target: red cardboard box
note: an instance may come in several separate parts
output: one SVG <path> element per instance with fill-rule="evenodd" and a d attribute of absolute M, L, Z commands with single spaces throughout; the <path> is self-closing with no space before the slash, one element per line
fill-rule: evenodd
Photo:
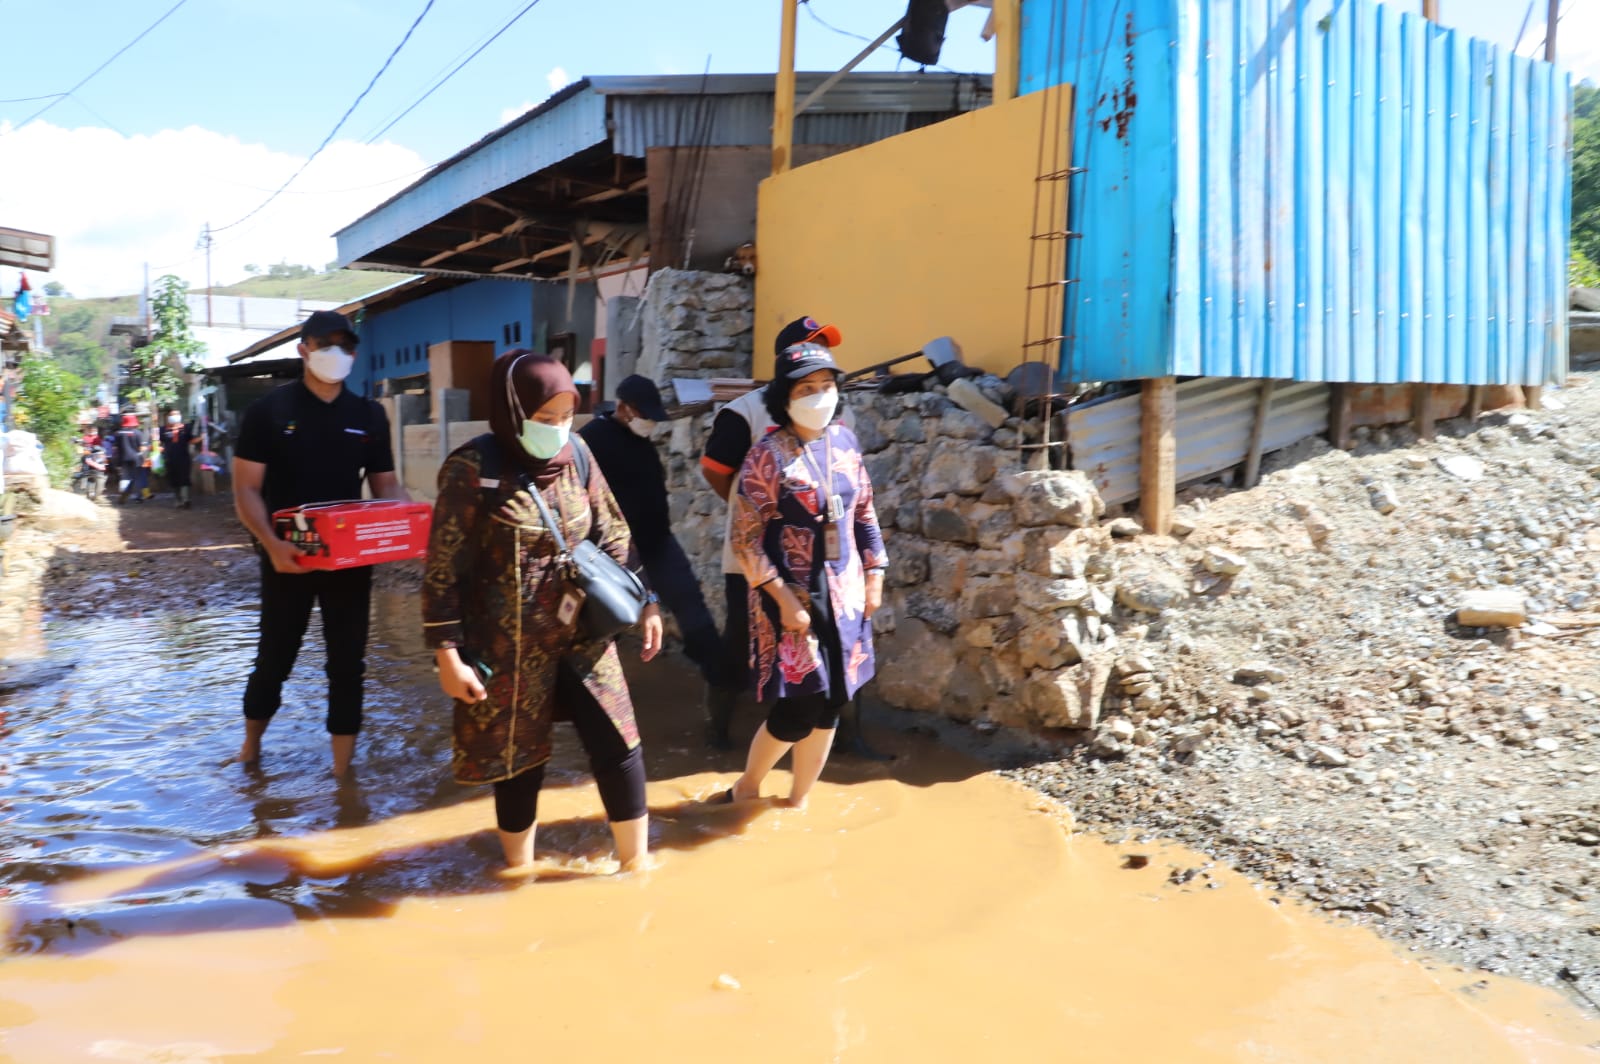
<path fill-rule="evenodd" d="M 430 504 L 387 500 L 366 500 L 315 504 L 277 511 L 273 518 L 278 535 L 306 552 L 299 561 L 304 567 L 314 569 L 341 569 L 425 557 L 431 523 Z"/>

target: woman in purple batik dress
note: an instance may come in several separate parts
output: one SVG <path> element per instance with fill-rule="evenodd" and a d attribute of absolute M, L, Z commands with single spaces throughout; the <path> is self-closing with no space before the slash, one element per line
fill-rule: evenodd
<path fill-rule="evenodd" d="M 753 446 L 743 465 L 734 499 L 734 550 L 749 581 L 750 660 L 758 701 L 771 706 L 751 745 L 744 773 L 719 800 L 738 801 L 759 797 L 764 778 L 786 753 L 793 752 L 790 805 L 802 809 L 827 760 L 842 708 L 875 673 L 871 618 L 881 603 L 887 557 L 860 448 L 852 431 L 834 421 L 839 407 L 839 371 L 828 348 L 808 342 L 787 348 L 778 359 L 774 380 L 766 387 L 766 405 L 778 428 Z"/>

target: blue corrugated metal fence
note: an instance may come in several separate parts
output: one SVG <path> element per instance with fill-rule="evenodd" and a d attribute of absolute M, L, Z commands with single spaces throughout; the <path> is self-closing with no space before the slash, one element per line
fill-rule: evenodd
<path fill-rule="evenodd" d="M 1380 383 L 1535 384 L 1559 378 L 1566 364 L 1565 270 L 1570 210 L 1569 79 L 1564 72 L 1370 0 L 1028 0 L 1023 4 L 1023 91 L 1066 81 L 1078 86 L 1073 163 L 1088 169 L 1075 183 L 1072 228 L 1083 231 L 1068 268 L 1081 282 L 1068 306 L 1062 375 L 1072 380 L 1123 379 L 1170 374 Z"/>

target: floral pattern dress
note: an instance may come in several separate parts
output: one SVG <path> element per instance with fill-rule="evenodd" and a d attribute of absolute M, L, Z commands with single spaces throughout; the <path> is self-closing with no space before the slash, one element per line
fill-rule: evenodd
<path fill-rule="evenodd" d="M 750 663 L 758 701 L 823 693 L 836 705 L 848 700 L 875 674 L 871 624 L 865 614 L 866 570 L 886 568 L 887 556 L 859 443 L 849 428 L 834 423 L 820 439 L 804 445 L 791 430 L 776 430 L 752 447 L 742 467 L 734 500 L 733 547 L 749 581 Z M 828 656 L 814 634 L 784 632 L 778 607 L 760 586 L 779 578 L 812 596 L 825 593 L 843 667 L 843 690 L 838 690 L 826 664 Z M 831 494 L 841 499 L 839 560 L 825 560 L 823 520 Z"/>
<path fill-rule="evenodd" d="M 425 639 L 430 649 L 457 647 L 464 661 L 488 665 L 487 700 L 476 704 L 454 702 L 453 774 L 458 782 L 481 784 L 508 779 L 547 761 L 551 755 L 551 728 L 562 713 L 554 701 L 559 667 L 569 667 L 614 724 L 630 749 L 640 744 L 633 709 L 614 641 L 579 642 L 573 627 L 561 624 L 556 616 L 564 584 L 555 541 L 526 487 L 519 483 L 511 461 L 490 463 L 498 477 L 483 477 L 485 449 L 497 447 L 492 437 L 480 437 L 451 454 L 440 469 L 422 596 Z M 541 495 L 571 544 L 590 538 L 619 563 L 629 564 L 630 532 L 596 462 L 590 457 L 587 489 L 575 465 L 568 465 Z M 574 435 L 573 447 L 585 445 Z"/>

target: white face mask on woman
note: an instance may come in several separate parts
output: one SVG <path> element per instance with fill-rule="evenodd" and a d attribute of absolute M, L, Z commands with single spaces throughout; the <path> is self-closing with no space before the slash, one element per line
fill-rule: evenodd
<path fill-rule="evenodd" d="M 544 461 L 554 458 L 568 443 L 571 425 L 570 421 L 557 425 L 551 425 L 525 418 L 522 424 L 522 430 L 519 437 L 522 447 L 534 459 Z"/>
<path fill-rule="evenodd" d="M 640 438 L 649 439 L 658 425 L 656 421 L 637 416 L 627 423 L 630 431 Z"/>
<path fill-rule="evenodd" d="M 320 380 L 329 383 L 340 383 L 350 374 L 354 361 L 354 355 L 339 347 L 329 347 L 310 352 L 308 356 L 308 364 L 311 373 Z"/>
<path fill-rule="evenodd" d="M 791 420 L 801 427 L 814 432 L 823 430 L 832 420 L 837 409 L 839 398 L 837 390 L 831 388 L 827 390 L 803 397 L 791 399 L 787 408 Z"/>

